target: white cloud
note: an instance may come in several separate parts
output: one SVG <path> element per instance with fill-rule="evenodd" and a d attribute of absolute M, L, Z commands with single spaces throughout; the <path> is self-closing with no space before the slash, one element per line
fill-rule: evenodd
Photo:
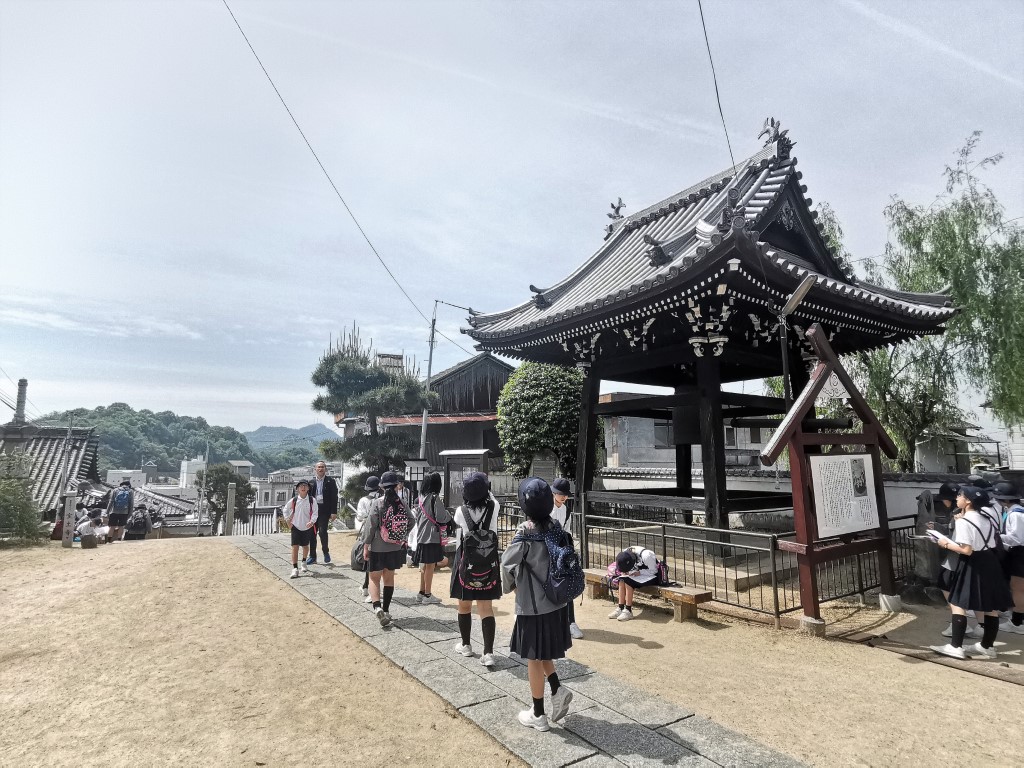
<path fill-rule="evenodd" d="M 957 50 L 936 39 L 920 29 L 879 11 L 858 0 L 839 0 L 843 6 L 894 33 L 912 40 L 927 48 L 963 63 L 981 73 L 999 80 L 1019 90 L 1024 90 L 1024 81 L 1000 70 L 988 63 Z"/>

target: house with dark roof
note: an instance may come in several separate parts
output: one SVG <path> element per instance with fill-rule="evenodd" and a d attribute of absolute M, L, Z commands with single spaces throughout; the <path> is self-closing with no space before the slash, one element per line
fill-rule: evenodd
<path fill-rule="evenodd" d="M 27 396 L 27 381 L 23 378 L 19 381 L 17 405 L 12 421 L 0 426 L 0 453 L 10 457 L 21 456 L 21 466 L 18 473 L 29 481 L 33 495 L 43 517 L 50 518 L 58 507 L 62 493 L 67 489 L 73 490 L 80 481 L 100 482 L 97 465 L 98 439 L 93 428 L 70 428 L 63 426 L 40 426 L 25 419 L 25 404 Z"/>
<path fill-rule="evenodd" d="M 442 464 L 437 454 L 445 450 L 472 449 L 487 448 L 495 458 L 502 455 L 497 434 L 497 402 L 502 389 L 515 368 L 489 353 L 484 352 L 454 365 L 431 377 L 429 389 L 437 395 L 437 402 L 428 415 L 426 458 L 431 466 L 438 467 Z M 377 418 L 378 424 L 383 431 L 399 430 L 407 432 L 420 440 L 423 413 L 410 414 Z M 344 424 L 346 437 L 365 431 L 367 427 L 361 420 L 337 414 L 336 425 Z"/>

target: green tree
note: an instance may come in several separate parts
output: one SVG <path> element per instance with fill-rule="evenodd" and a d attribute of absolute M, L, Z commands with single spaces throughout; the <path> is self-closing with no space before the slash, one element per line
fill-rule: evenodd
<path fill-rule="evenodd" d="M 534 456 L 539 452 L 550 451 L 558 458 L 559 470 L 564 477 L 575 479 L 579 428 L 579 413 L 583 384 L 583 373 L 578 369 L 528 362 L 520 366 L 511 376 L 502 391 L 498 401 L 498 434 L 508 470 L 519 479 L 527 476 Z M 600 430 L 596 445 L 601 443 Z"/>
<path fill-rule="evenodd" d="M 216 531 L 227 510 L 228 484 L 236 483 L 235 502 L 235 519 L 248 520 L 248 507 L 256 499 L 256 491 L 244 477 L 234 472 L 229 464 L 217 464 L 210 467 L 208 473 L 201 470 L 196 474 L 196 484 L 199 489 L 205 488 L 208 504 L 213 513 L 213 530 Z"/>
<path fill-rule="evenodd" d="M 997 416 L 1013 424 L 1024 420 L 1024 383 L 1018 373 L 1024 363 L 1024 252 L 1021 227 L 1006 215 L 994 193 L 980 181 L 979 173 L 1001 161 L 1002 154 L 974 159 L 981 133 L 975 132 L 959 151 L 955 165 L 945 167 L 945 191 L 929 205 L 913 205 L 895 195 L 885 210 L 890 237 L 880 262 L 867 261 L 862 269 L 867 281 L 892 289 L 920 292 L 949 291 L 960 313 L 948 322 L 946 333 L 862 353 L 844 362 L 899 448 L 896 465 L 902 472 L 916 469 L 916 445 L 928 432 L 956 426 L 969 416 L 962 406 L 961 392 L 970 391 L 987 393 Z M 825 206 L 818 212 L 829 241 L 849 258 L 842 245 L 842 229 L 832 209 Z"/>
<path fill-rule="evenodd" d="M 27 466 L 23 460 L 23 455 L 19 452 L 13 455 L 0 454 L 0 537 L 9 537 L 14 544 L 27 544 L 39 542 L 43 537 L 43 530 L 40 524 L 40 511 L 31 493 L 30 486 L 24 476 Z"/>
<path fill-rule="evenodd" d="M 412 368 L 406 364 L 400 371 L 381 365 L 371 346 L 363 346 L 357 328 L 350 333 L 345 334 L 332 351 L 322 357 L 311 377 L 313 384 L 326 391 L 315 398 L 312 404 L 314 410 L 332 414 L 344 413 L 350 416 L 361 417 L 368 424 L 368 432 L 354 435 L 343 440 L 328 440 L 320 443 L 320 451 L 330 460 L 355 461 L 368 468 L 370 472 L 350 477 L 346 483 L 345 493 L 350 498 L 359 498 L 367 474 L 378 474 L 392 467 L 404 467 L 404 459 L 418 454 L 419 446 L 415 434 L 380 431 L 378 418 L 419 412 L 431 403 L 431 396 Z"/>

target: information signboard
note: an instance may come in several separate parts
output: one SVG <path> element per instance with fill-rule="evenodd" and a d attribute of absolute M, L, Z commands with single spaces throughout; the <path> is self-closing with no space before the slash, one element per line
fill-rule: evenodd
<path fill-rule="evenodd" d="M 810 455 L 809 459 L 814 496 L 818 538 L 821 539 L 879 528 L 879 517 L 875 481 L 871 454 L 848 454 Z"/>

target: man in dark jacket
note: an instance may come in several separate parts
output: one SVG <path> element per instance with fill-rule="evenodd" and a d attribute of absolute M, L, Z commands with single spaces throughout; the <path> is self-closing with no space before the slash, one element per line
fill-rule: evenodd
<path fill-rule="evenodd" d="M 334 478 L 327 475 L 327 467 L 325 462 L 321 461 L 316 464 L 314 477 L 309 481 L 310 495 L 316 500 L 318 509 L 317 534 L 321 542 L 325 564 L 332 563 L 329 551 L 328 532 L 328 525 L 335 520 L 338 514 L 339 494 L 338 484 Z M 307 566 L 317 564 L 317 543 L 315 535 L 310 546 L 309 556 L 306 562 Z"/>

